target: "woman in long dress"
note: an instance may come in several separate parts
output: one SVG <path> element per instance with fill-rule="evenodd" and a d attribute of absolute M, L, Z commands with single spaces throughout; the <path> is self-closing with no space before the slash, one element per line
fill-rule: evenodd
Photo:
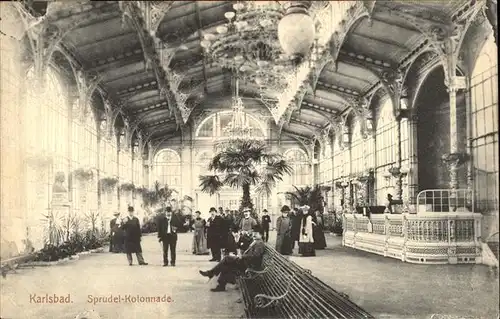
<path fill-rule="evenodd" d="M 201 214 L 200 210 L 195 212 L 195 217 L 192 222 L 192 227 L 194 231 L 193 238 L 193 254 L 198 255 L 208 255 L 207 243 L 206 238 L 206 222 L 201 216 L 200 218 Z"/>
<path fill-rule="evenodd" d="M 318 210 L 312 215 L 313 221 L 313 232 L 314 248 L 320 250 L 325 249 L 327 245 L 322 225 L 322 218 Z"/>
<path fill-rule="evenodd" d="M 291 235 L 292 223 L 290 217 L 287 215 L 290 213 L 290 209 L 286 204 L 281 208 L 282 216 L 277 218 L 276 227 L 277 233 L 276 246 L 276 250 L 283 255 L 291 255 L 293 251 L 292 244 L 293 244 Z"/>
<path fill-rule="evenodd" d="M 302 207 L 303 215 L 300 232 L 299 243 L 299 254 L 305 257 L 311 256 L 315 256 L 315 251 L 313 235 L 313 224 L 314 224 L 312 215 L 309 211 L 310 207 L 306 205 Z"/>

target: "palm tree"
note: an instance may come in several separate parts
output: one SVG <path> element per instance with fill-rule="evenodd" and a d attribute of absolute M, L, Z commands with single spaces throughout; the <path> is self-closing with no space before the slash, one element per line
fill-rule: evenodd
<path fill-rule="evenodd" d="M 241 187 L 243 191 L 241 207 L 248 207 L 253 208 L 252 202 L 250 196 L 250 187 L 255 185 L 257 194 L 265 194 L 269 196 L 278 181 L 282 181 L 284 174 L 291 174 L 293 170 L 291 166 L 287 164 L 280 154 L 267 152 L 264 144 L 252 141 L 240 140 L 228 146 L 213 157 L 208 168 L 214 175 L 199 176 L 201 190 L 212 195 L 220 191 L 223 186 L 228 186 L 239 189 Z"/>
<path fill-rule="evenodd" d="M 154 187 L 154 189 L 150 191 L 146 190 L 142 193 L 145 206 L 153 206 L 161 202 L 165 202 L 169 200 L 171 198 L 173 190 L 167 185 L 161 188 L 161 184 L 157 181 L 156 180 Z"/>
<path fill-rule="evenodd" d="M 301 188 L 294 186 L 295 190 L 294 192 L 286 192 L 285 194 L 290 196 L 292 199 L 292 203 L 293 207 L 296 204 L 301 206 L 306 205 L 310 206 L 310 210 L 314 212 L 314 211 L 318 211 L 322 212 L 323 210 L 324 197 L 323 196 L 319 185 L 312 187 L 309 186 Z"/>

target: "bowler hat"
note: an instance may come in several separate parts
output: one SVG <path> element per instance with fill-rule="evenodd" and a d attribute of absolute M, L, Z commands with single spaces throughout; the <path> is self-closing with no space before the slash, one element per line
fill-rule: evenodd
<path fill-rule="evenodd" d="M 285 205 L 283 205 L 281 209 L 281 212 L 289 212 L 290 210 L 289 206 Z"/>

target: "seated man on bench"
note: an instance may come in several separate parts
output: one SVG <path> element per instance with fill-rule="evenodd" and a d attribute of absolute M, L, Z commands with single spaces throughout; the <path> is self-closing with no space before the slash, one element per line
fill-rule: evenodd
<path fill-rule="evenodd" d="M 248 268 L 257 269 L 261 268 L 262 259 L 265 249 L 265 244 L 262 239 L 262 236 L 259 229 L 254 229 L 253 236 L 253 241 L 245 252 L 240 256 L 229 255 L 224 257 L 215 267 L 207 271 L 200 271 L 201 275 L 211 278 L 214 276 L 220 275 L 218 279 L 218 286 L 210 291 L 216 292 L 221 291 L 225 291 L 225 287 L 227 283 L 234 282 L 235 275 L 242 273 Z"/>

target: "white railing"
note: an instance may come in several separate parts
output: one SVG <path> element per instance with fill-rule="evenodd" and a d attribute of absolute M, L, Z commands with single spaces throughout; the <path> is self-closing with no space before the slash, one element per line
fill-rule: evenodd
<path fill-rule="evenodd" d="M 417 196 L 417 213 L 434 212 L 474 212 L 474 199 L 471 192 L 466 189 L 458 189 L 454 190 L 450 189 L 432 189 L 421 191 Z"/>
<path fill-rule="evenodd" d="M 481 263 L 481 214 L 467 212 L 459 213 L 439 213 L 399 214 L 379 214 L 368 217 L 358 214 L 346 214 L 343 221 L 344 229 L 343 245 L 412 263 L 443 264 L 449 263 L 453 264 L 460 263 Z"/>

